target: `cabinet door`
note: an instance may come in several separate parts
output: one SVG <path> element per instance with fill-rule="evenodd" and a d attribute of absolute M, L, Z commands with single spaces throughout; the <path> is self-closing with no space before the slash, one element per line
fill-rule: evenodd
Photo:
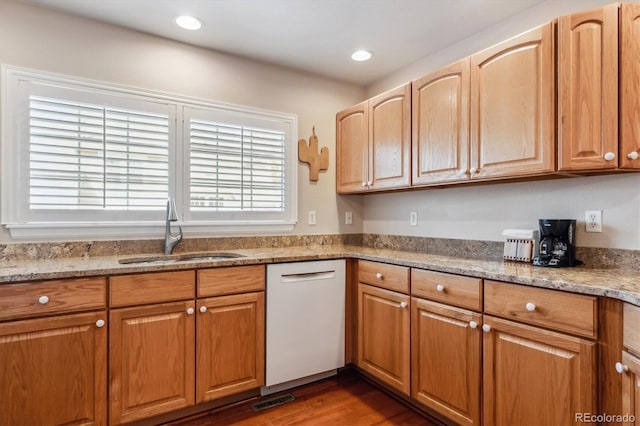
<path fill-rule="evenodd" d="M 470 175 L 472 179 L 522 176 L 548 173 L 555 171 L 555 142 L 554 109 L 555 95 L 554 70 L 554 36 L 553 27 L 550 23 L 471 56 L 471 152 Z"/>
<path fill-rule="evenodd" d="M 623 374 L 622 385 L 622 415 L 626 414 L 634 417 L 635 421 L 624 422 L 623 424 L 632 426 L 633 425 L 640 425 L 640 359 L 626 352 L 623 352 L 622 357 L 622 363 L 629 369 Z"/>
<path fill-rule="evenodd" d="M 369 100 L 369 172 L 370 189 L 375 190 L 405 187 L 410 186 L 411 168 L 410 152 L 411 134 L 411 83 L 384 93 Z"/>
<path fill-rule="evenodd" d="M 118 424 L 137 420 L 189 406 L 194 404 L 195 325 L 194 302 L 189 301 L 123 309 L 110 310 L 110 418 L 112 423 Z"/>
<path fill-rule="evenodd" d="M 483 333 L 484 424 L 491 425 L 571 425 L 576 423 L 575 413 L 596 413 L 596 343 L 587 340 L 491 317 L 484 315 L 482 327 L 491 327 L 490 331 Z"/>
<path fill-rule="evenodd" d="M 613 4 L 602 8 L 558 18 L 558 120 L 559 170 L 579 170 L 612 169 L 618 166 L 618 36 L 618 4 Z"/>
<path fill-rule="evenodd" d="M 197 369 L 196 382 L 198 403 L 256 388 L 264 384 L 264 331 L 265 327 L 264 310 L 264 292 L 251 293 L 198 300 L 197 341 Z"/>
<path fill-rule="evenodd" d="M 408 395 L 410 391 L 410 323 L 409 296 L 363 284 L 358 284 L 358 366 L 365 371 L 391 386 Z"/>
<path fill-rule="evenodd" d="M 413 297 L 412 301 L 411 336 L 411 368 L 412 372 L 411 395 L 416 400 L 461 425 L 480 425 L 481 365 L 481 347 L 482 333 L 478 326 L 481 322 L 481 315 L 473 312 Z"/>
<path fill-rule="evenodd" d="M 412 185 L 429 184 L 461 180 L 466 180 L 468 176 L 469 133 L 469 78 L 470 62 L 468 58 L 412 82 Z"/>
<path fill-rule="evenodd" d="M 0 324 L 0 365 L 2 369 L 0 376 L 0 425 L 42 425 L 49 424 L 106 425 L 107 328 L 96 324 L 98 320 L 106 321 L 106 311 L 57 317 L 19 321 Z"/>
<path fill-rule="evenodd" d="M 336 136 L 337 152 L 336 156 L 337 192 L 342 193 L 362 192 L 367 189 L 366 185 L 368 178 L 368 102 L 366 101 L 338 113 L 336 117 Z"/>
<path fill-rule="evenodd" d="M 637 103 L 640 98 L 640 49 L 640 4 L 622 4 L 620 18 L 620 98 L 620 137 L 619 164 L 621 168 L 640 168 L 640 108 Z"/>

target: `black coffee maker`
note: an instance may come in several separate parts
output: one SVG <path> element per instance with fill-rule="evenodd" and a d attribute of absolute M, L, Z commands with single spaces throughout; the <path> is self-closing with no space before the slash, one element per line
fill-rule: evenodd
<path fill-rule="evenodd" d="M 539 255 L 534 258 L 534 265 L 552 267 L 562 267 L 573 266 L 582 262 L 575 260 L 575 236 L 576 220 L 539 219 L 539 226 L 540 238 L 538 250 Z"/>

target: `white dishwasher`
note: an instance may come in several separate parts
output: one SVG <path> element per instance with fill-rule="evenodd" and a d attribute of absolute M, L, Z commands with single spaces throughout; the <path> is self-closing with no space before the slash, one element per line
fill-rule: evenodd
<path fill-rule="evenodd" d="M 345 260 L 333 260 L 275 264 L 267 265 L 266 316 L 266 382 L 260 393 L 265 395 L 307 383 L 336 374 L 336 369 L 344 366 L 345 338 Z"/>

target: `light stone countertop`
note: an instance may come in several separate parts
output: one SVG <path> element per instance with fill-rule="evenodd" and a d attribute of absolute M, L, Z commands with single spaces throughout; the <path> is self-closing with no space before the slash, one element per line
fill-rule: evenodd
<path fill-rule="evenodd" d="M 412 267 L 546 288 L 563 290 L 578 293 L 616 298 L 640 306 L 640 273 L 622 269 L 552 268 L 536 267 L 524 263 L 466 259 L 421 253 L 343 245 L 317 246 L 231 250 L 245 257 L 211 261 L 184 261 L 167 264 L 120 264 L 117 259 L 130 256 L 108 256 L 29 261 L 3 262 L 0 266 L 0 284 L 41 280 L 86 277 L 216 267 L 343 258 L 353 258 L 383 262 Z M 143 258 L 152 255 L 135 256 Z"/>

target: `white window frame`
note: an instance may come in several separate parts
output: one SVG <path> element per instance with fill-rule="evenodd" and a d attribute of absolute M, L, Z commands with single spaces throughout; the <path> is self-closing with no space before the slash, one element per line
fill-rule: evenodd
<path fill-rule="evenodd" d="M 90 212 L 73 213 L 64 220 L 57 219 L 49 220 L 29 209 L 28 202 L 29 196 L 28 177 L 23 175 L 28 169 L 29 92 L 24 91 L 36 86 L 43 91 L 70 90 L 81 92 L 89 102 L 93 96 L 110 97 L 134 108 L 137 102 L 149 102 L 166 105 L 170 115 L 169 142 L 169 195 L 176 200 L 181 225 L 186 236 L 199 236 L 229 234 L 291 232 L 297 221 L 297 115 L 289 114 L 193 98 L 177 96 L 159 92 L 16 67 L 3 64 L 1 68 L 0 161 L 0 219 L 13 238 L 20 240 L 47 239 L 68 240 L 82 238 L 117 238 L 164 237 L 164 212 L 154 211 L 119 214 L 94 214 Z M 239 212 L 232 215 L 226 214 L 191 212 L 189 208 L 189 175 L 188 117 L 192 111 L 207 112 L 236 119 L 246 119 L 253 123 L 276 123 L 285 133 L 285 207 L 282 213 Z"/>

